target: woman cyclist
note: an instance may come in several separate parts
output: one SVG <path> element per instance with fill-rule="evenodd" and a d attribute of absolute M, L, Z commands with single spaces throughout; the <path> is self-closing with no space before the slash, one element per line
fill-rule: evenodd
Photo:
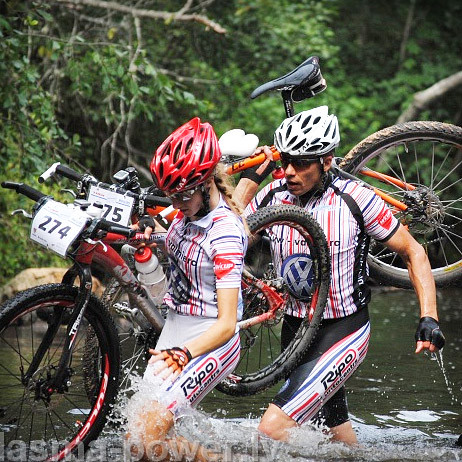
<path fill-rule="evenodd" d="M 370 299 L 370 290 L 367 285 L 367 273 L 366 260 L 370 238 L 381 241 L 389 248 L 398 253 L 406 264 L 420 305 L 420 320 L 415 337 L 417 342 L 416 353 L 426 349 L 432 352 L 444 346 L 444 337 L 438 325 L 435 286 L 428 259 L 424 250 L 395 218 L 382 200 L 372 191 L 354 181 L 341 179 L 330 172 L 334 151 L 340 140 L 337 116 L 329 115 L 327 106 L 322 106 L 285 119 L 275 132 L 274 143 L 280 154 L 285 177 L 268 184 L 252 199 L 260 182 L 272 171 L 271 152 L 268 147 L 259 147 L 256 153 L 265 152 L 267 161 L 257 168 L 243 174 L 235 192 L 236 199 L 247 206 L 246 214 L 268 205 L 282 203 L 299 205 L 311 213 L 324 230 L 330 250 L 331 262 L 331 285 L 323 322 L 313 344 L 303 357 L 300 364 L 291 374 L 263 416 L 259 428 L 264 433 L 276 439 L 287 439 L 289 429 L 311 420 L 322 420 L 334 438 L 353 445 L 357 440 L 349 419 L 345 395 L 344 384 L 363 360 L 367 352 L 370 330 L 367 306 Z M 306 304 L 294 295 L 283 323 L 282 342 L 288 341 L 305 315 Z M 301 242 L 282 229 L 271 245 L 280 247 L 273 253 L 289 260 L 288 253 L 296 254 Z M 298 283 L 297 287 L 292 287 L 292 293 L 303 292 L 303 285 Z"/>
<path fill-rule="evenodd" d="M 239 357 L 240 343 L 236 325 L 242 314 L 241 277 L 247 242 L 245 226 L 237 206 L 231 198 L 232 190 L 224 170 L 219 162 L 221 155 L 216 135 L 211 125 L 194 118 L 173 132 L 154 153 L 150 168 L 154 184 L 171 199 L 174 207 L 179 211 L 168 230 L 166 238 L 170 269 L 169 288 L 163 302 L 169 307 L 166 322 L 155 349 L 150 350 L 151 356 L 143 378 L 143 389 L 152 390 L 152 400 L 134 396 L 131 403 L 134 408 L 129 417 L 127 438 L 136 442 L 131 451 L 159 460 L 162 440 L 174 450 L 181 443 L 179 438 L 167 438 L 167 434 L 184 406 L 194 406 L 236 367 Z M 155 224 L 148 222 L 147 235 Z M 137 399 L 141 406 L 136 406 Z"/>

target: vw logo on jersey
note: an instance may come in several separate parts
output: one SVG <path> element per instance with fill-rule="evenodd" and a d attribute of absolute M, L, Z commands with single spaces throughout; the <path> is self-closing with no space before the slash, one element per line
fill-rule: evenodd
<path fill-rule="evenodd" d="M 300 300 L 305 301 L 309 300 L 312 292 L 312 288 L 315 276 L 314 273 L 313 262 L 310 256 L 306 254 L 301 253 L 291 255 L 283 261 L 281 269 L 281 275 L 285 282 L 291 295 Z"/>

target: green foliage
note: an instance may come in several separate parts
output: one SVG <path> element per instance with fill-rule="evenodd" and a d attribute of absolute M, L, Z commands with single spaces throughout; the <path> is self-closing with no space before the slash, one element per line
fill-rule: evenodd
<path fill-rule="evenodd" d="M 0 153 L 2 160 L 2 178 L 36 184 L 37 175 L 57 159 L 107 181 L 116 170 L 131 164 L 147 166 L 153 151 L 174 128 L 196 115 L 213 123 L 218 135 L 236 126 L 258 135 L 262 143 L 272 144 L 273 132 L 285 116 L 279 93 L 265 94 L 253 101 L 248 98 L 254 88 L 291 70 L 311 55 L 318 55 L 329 88 L 314 99 L 297 104 L 297 112 L 326 103 L 339 117 L 342 137 L 340 155 L 344 153 L 372 132 L 394 123 L 411 101 L 413 94 L 460 70 L 462 66 L 462 7 L 458 1 L 431 2 L 424 0 L 369 2 L 362 0 L 244 0 L 193 2 L 193 13 L 206 16 L 226 29 L 226 34 L 218 34 L 200 22 L 139 18 L 99 8 L 80 5 L 77 10 L 64 3 L 27 0 L 23 2 L 6 2 L 0 21 L 0 74 L 4 78 L 0 87 Z M 38 250 L 29 253 L 25 221 L 7 215 L 15 207 L 31 208 L 26 200 L 8 192 L 0 192 L 1 283 L 24 267 L 51 263 L 49 254 Z M 462 89 L 457 89 L 421 114 L 425 118 L 461 123 Z M 145 4 L 157 10 L 175 12 L 185 6 L 182 0 L 161 0 Z M 139 2 L 125 0 L 124 5 L 139 7 Z M 58 194 L 57 184 L 50 192 Z"/>

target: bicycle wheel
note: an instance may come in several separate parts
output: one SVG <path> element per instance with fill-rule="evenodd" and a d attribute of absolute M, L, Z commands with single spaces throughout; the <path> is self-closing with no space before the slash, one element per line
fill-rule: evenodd
<path fill-rule="evenodd" d="M 60 460 L 70 453 L 81 455 L 91 441 L 98 437 L 105 423 L 107 413 L 117 393 L 119 373 L 119 346 L 115 327 L 107 311 L 99 300 L 92 295 L 75 338 L 72 358 L 63 389 L 54 391 L 49 385 L 55 374 L 61 355 L 68 325 L 69 315 L 75 305 L 78 288 L 60 284 L 50 284 L 32 288 L 18 294 L 3 305 L 0 311 L 0 411 L 0 424 L 4 437 L 5 452 L 9 450 L 10 445 L 23 450 L 26 456 L 23 460 Z M 82 361 L 83 348 L 87 336 L 95 336 L 98 344 L 99 370 L 92 394 L 87 390 L 85 384 L 86 373 Z M 24 377 L 38 351 L 45 348 L 42 358 L 29 380 Z M 55 327 L 57 332 L 51 339 L 48 335 Z"/>
<path fill-rule="evenodd" d="M 251 232 L 250 243 L 259 235 L 258 243 L 250 245 L 246 258 L 247 268 L 257 268 L 261 279 L 282 297 L 283 302 L 270 318 L 250 327 L 240 327 L 241 344 L 241 358 L 236 370 L 218 386 L 219 391 L 232 395 L 251 395 L 265 390 L 290 373 L 296 366 L 303 352 L 309 347 L 317 332 L 327 300 L 330 280 L 330 259 L 325 235 L 316 221 L 300 207 L 289 205 L 276 205 L 262 208 L 246 219 Z M 308 257 L 312 263 L 311 267 L 297 267 L 302 278 L 310 281 L 310 293 L 305 302 L 309 307 L 299 329 L 293 332 L 292 339 L 285 349 L 281 349 L 281 330 L 284 312 L 292 303 L 296 303 L 290 295 L 294 291 L 282 275 L 285 262 L 290 261 L 292 255 L 301 263 Z M 271 293 L 262 292 L 258 281 L 243 275 L 244 320 L 267 313 L 271 304 Z M 261 267 L 264 261 L 266 265 L 266 271 Z M 290 240 L 284 239 L 290 235 Z"/>
<path fill-rule="evenodd" d="M 392 207 L 394 214 L 409 230 L 415 239 L 423 245 L 427 253 L 437 287 L 449 285 L 462 278 L 462 184 L 461 177 L 462 155 L 462 128 L 454 125 L 437 122 L 410 122 L 389 127 L 369 136 L 352 149 L 345 157 L 340 166 L 344 170 L 357 176 L 374 187 L 403 202 L 408 207 L 404 212 Z M 406 267 L 399 257 L 378 242 L 372 242 L 368 259 L 371 276 L 379 282 L 409 289 L 411 285 Z M 371 178 L 370 174 L 363 169 L 368 169 L 388 175 L 405 183 L 405 185 Z"/>

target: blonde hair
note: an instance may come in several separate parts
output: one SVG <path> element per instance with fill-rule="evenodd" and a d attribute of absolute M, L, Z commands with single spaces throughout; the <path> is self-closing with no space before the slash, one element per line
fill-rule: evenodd
<path fill-rule="evenodd" d="M 214 176 L 214 180 L 216 185 L 219 192 L 223 194 L 225 200 L 233 212 L 242 218 L 247 234 L 249 234 L 249 230 L 247 226 L 246 221 L 243 215 L 243 210 L 233 198 L 234 186 L 231 179 L 231 176 L 227 174 L 225 165 L 221 163 L 218 163 L 215 169 Z"/>

